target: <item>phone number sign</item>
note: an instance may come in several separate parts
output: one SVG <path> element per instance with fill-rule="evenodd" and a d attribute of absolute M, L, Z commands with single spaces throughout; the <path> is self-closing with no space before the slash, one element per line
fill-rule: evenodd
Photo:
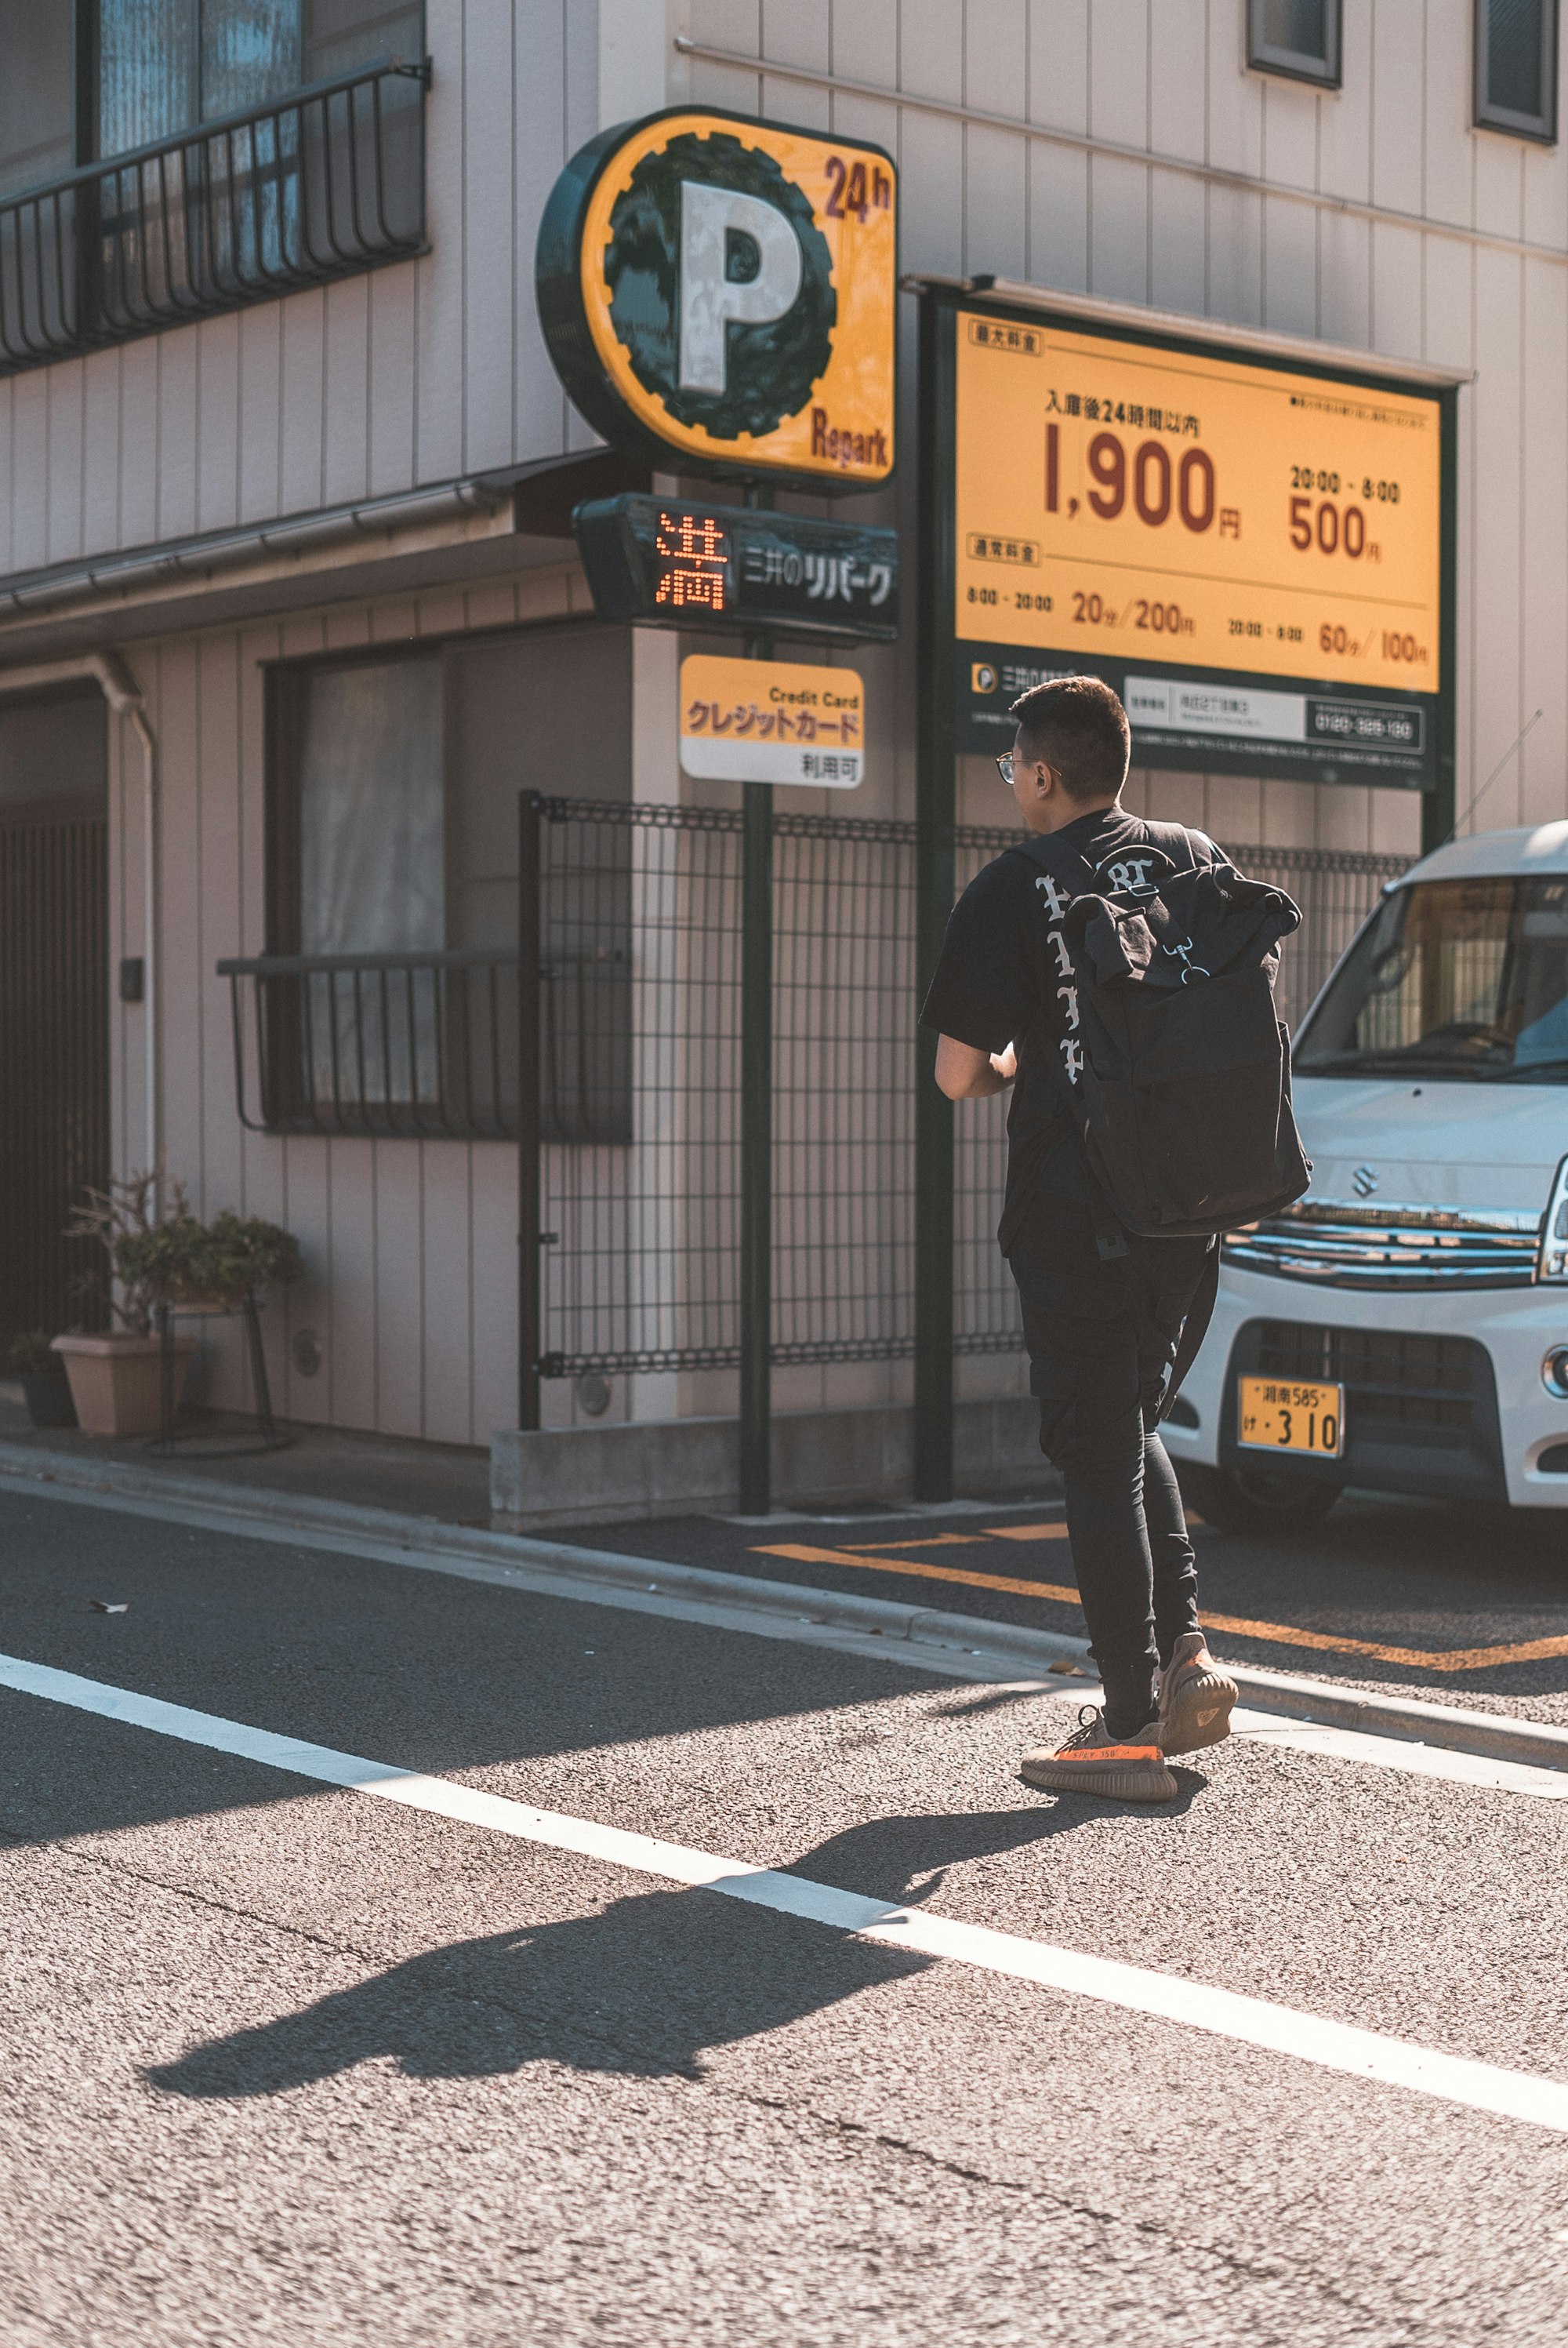
<path fill-rule="evenodd" d="M 1042 675 L 1100 673 L 1122 691 L 1135 729 L 1134 757 L 1149 764 L 1430 787 L 1435 784 L 1441 612 L 1441 407 L 1438 396 L 1037 320 L 958 308 L 954 317 L 954 614 L 963 747 L 997 749 L 1011 729 L 1006 704 Z"/>

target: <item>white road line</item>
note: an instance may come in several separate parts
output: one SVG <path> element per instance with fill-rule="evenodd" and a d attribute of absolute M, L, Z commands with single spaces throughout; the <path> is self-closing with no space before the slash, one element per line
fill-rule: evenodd
<path fill-rule="evenodd" d="M 1332 1725 L 1305 1723 L 1252 1710 L 1233 1713 L 1233 1733 L 1245 1742 L 1300 1751 L 1328 1759 L 1346 1760 L 1471 1787 L 1554 1800 L 1568 1800 L 1568 1771 L 1503 1760 Z"/>
<path fill-rule="evenodd" d="M 0 1686 L 344 1789 L 370 1795 L 631 1871 L 710 1890 L 870 1940 L 1160 2018 L 1340 2072 L 1568 2134 L 1568 2083 L 1501 2068 L 1194 1982 L 944 1918 L 649 1837 L 494 1796 L 452 1780 L 415 1773 L 206 1714 L 18 1658 L 0 1656 Z"/>

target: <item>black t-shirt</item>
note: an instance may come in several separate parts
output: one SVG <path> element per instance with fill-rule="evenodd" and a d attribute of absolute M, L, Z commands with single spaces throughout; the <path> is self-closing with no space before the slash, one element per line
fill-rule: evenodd
<path fill-rule="evenodd" d="M 1120 853 L 1149 844 L 1150 833 L 1141 819 L 1118 808 L 1091 810 L 1025 850 L 1010 848 L 982 870 L 965 891 L 950 917 L 940 959 L 922 1010 L 922 1024 L 989 1054 L 1014 1044 L 1020 1065 L 1008 1115 L 1009 1165 L 999 1242 L 1008 1253 L 1029 1210 L 1040 1200 L 1087 1200 L 1070 1089 L 1059 1070 L 1076 1075 L 1071 1031 L 1077 1023 L 1072 969 L 1059 922 L 1070 899 L 1091 889 L 1124 884 L 1107 871 Z"/>

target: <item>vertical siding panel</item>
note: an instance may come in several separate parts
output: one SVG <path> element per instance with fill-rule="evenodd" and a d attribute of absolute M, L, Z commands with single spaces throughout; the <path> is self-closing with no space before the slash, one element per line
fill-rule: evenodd
<path fill-rule="evenodd" d="M 900 0 L 898 86 L 914 93 L 949 99 L 962 93 L 964 70 L 963 9 L 948 0 Z"/>
<path fill-rule="evenodd" d="M 367 364 L 372 276 L 361 276 L 330 286 L 323 291 L 324 380 L 323 491 L 328 505 L 355 501 L 369 494 L 369 376 Z"/>
<path fill-rule="evenodd" d="M 464 270 L 457 264 L 466 230 L 463 159 L 465 138 L 465 37 L 469 14 L 459 0 L 429 0 L 426 38 L 437 66 L 426 110 L 427 231 L 433 254 L 418 263 L 418 299 L 415 345 L 415 479 L 425 482 L 452 477 L 463 469 L 464 400 L 461 384 L 453 382 L 454 355 L 466 351 Z"/>
<path fill-rule="evenodd" d="M 901 233 L 906 267 L 955 274 L 962 269 L 963 134 L 958 124 L 909 109 L 901 116 L 900 149 L 902 221 Z"/>
<path fill-rule="evenodd" d="M 121 373 L 121 355 L 117 350 L 93 354 L 85 363 L 85 389 L 83 519 L 84 551 L 111 550 L 118 543 Z"/>
<path fill-rule="evenodd" d="M 464 88 L 463 190 L 464 228 L 463 277 L 464 470 L 506 465 L 513 449 L 513 371 L 517 341 L 515 298 L 518 246 L 532 242 L 518 232 L 513 11 L 509 8 L 468 8 L 463 64 Z M 556 128 L 550 147 L 559 149 L 560 108 L 559 53 L 548 80 Z"/>
<path fill-rule="evenodd" d="M 1424 250 L 1427 241 L 1419 232 L 1378 223 L 1369 230 L 1371 342 L 1378 351 L 1388 355 L 1419 359 L 1424 356 Z"/>
<path fill-rule="evenodd" d="M 416 1256 L 421 1281 L 418 1303 L 424 1328 L 422 1432 L 427 1439 L 462 1444 L 486 1440 L 489 1430 L 475 1433 L 473 1313 L 475 1289 L 491 1282 L 516 1294 L 514 1265 L 473 1264 L 470 1197 L 473 1159 L 482 1146 L 445 1140 L 424 1148 L 420 1237 Z"/>
<path fill-rule="evenodd" d="M 197 451 L 197 529 L 204 530 L 233 527 L 239 518 L 240 481 L 240 372 L 241 320 L 237 314 L 203 322 L 196 330 L 199 433 Z"/>
<path fill-rule="evenodd" d="M 282 304 L 268 304 L 240 314 L 240 518 L 246 521 L 271 518 L 280 511 L 280 437 L 282 429 Z"/>
<path fill-rule="evenodd" d="M 1412 57 L 1410 0 L 1372 0 L 1370 21 L 1372 96 L 1369 146 L 1369 185 L 1373 202 L 1417 215 L 1422 211 L 1424 157 L 1423 117 L 1425 57 Z M 1361 12 L 1353 9 L 1346 13 L 1354 17 Z"/>
<path fill-rule="evenodd" d="M 1154 150 L 1201 161 L 1204 156 L 1205 111 L 1205 0 L 1153 0 L 1150 20 L 1148 97 L 1149 143 Z"/>
<path fill-rule="evenodd" d="M 374 1275 L 375 1418 L 359 1422 L 392 1435 L 417 1437 L 424 1434 L 425 1278 L 422 1259 L 424 1231 L 423 1187 L 425 1159 L 434 1151 L 462 1153 L 456 1144 L 388 1140 L 369 1145 L 374 1155 Z"/>
<path fill-rule="evenodd" d="M 158 533 L 159 477 L 158 405 L 161 338 L 149 338 L 126 345 L 120 352 L 120 396 L 118 427 L 118 544 L 128 548 L 153 542 Z"/>
<path fill-rule="evenodd" d="M 507 149 L 516 183 L 518 229 L 511 260 L 513 366 L 511 443 L 516 459 L 523 462 L 565 446 L 563 396 L 538 324 L 533 289 L 534 250 L 538 224 L 553 180 L 570 152 L 592 132 L 591 120 L 577 133 L 563 133 L 559 91 L 574 16 L 548 0 L 523 0 L 509 71 L 513 118 Z M 578 76 L 585 68 L 574 57 Z"/>
<path fill-rule="evenodd" d="M 833 62 L 835 72 L 848 78 L 887 88 L 897 87 L 898 72 L 898 0 L 834 0 L 832 14 Z"/>
<path fill-rule="evenodd" d="M 1151 178 L 1150 299 L 1155 306 L 1201 316 L 1205 309 L 1204 231 L 1205 225 L 1205 195 L 1203 184 L 1190 178 L 1155 171 Z"/>
<path fill-rule="evenodd" d="M 157 397 L 158 481 L 159 485 L 156 535 L 160 538 L 187 536 L 196 530 L 198 510 L 197 473 L 199 430 L 198 377 L 199 335 L 193 325 L 159 337 L 159 367 Z"/>
<path fill-rule="evenodd" d="M 282 514 L 308 511 L 323 501 L 325 365 L 324 333 L 325 289 L 293 295 L 281 304 L 281 438 L 278 494 Z"/>
<path fill-rule="evenodd" d="M 487 1445 L 493 1431 L 518 1424 L 518 1160 L 516 1148 L 500 1144 L 477 1144 L 471 1153 L 474 1400 L 472 1440 Z"/>
<path fill-rule="evenodd" d="M 18 571 L 42 566 L 47 560 L 48 505 L 48 407 L 46 373 L 38 369 L 15 377 L 14 448 L 11 487 L 13 562 Z"/>
<path fill-rule="evenodd" d="M 1373 342 L 1371 261 L 1373 231 L 1363 221 L 1329 214 L 1317 223 L 1319 283 L 1318 332 L 1328 341 L 1353 345 L 1368 345 Z"/>
<path fill-rule="evenodd" d="M 1090 283 L 1089 237 L 1089 167 L 1087 156 L 1036 140 L 1030 148 L 1028 270 L 1031 283 L 1079 292 L 1087 291 Z"/>
<path fill-rule="evenodd" d="M 1310 336 L 1317 333 L 1318 217 L 1313 209 L 1293 201 L 1266 201 L 1264 207 L 1264 242 L 1265 272 L 1263 315 L 1265 324 L 1274 330 Z"/>
<path fill-rule="evenodd" d="M 412 262 L 374 273 L 368 281 L 368 311 L 365 360 L 367 381 L 367 479 L 371 495 L 391 494 L 412 486 L 415 478 L 417 294 L 420 264 Z"/>
<path fill-rule="evenodd" d="M 1375 86 L 1374 32 L 1377 5 L 1344 9 L 1341 34 L 1342 86 L 1337 95 L 1322 97 L 1317 103 L 1317 185 L 1325 191 L 1358 201 L 1367 201 L 1370 194 L 1373 94 Z"/>
<path fill-rule="evenodd" d="M 1470 129 L 1471 74 L 1471 10 L 1447 0 L 1425 0 L 1424 80 L 1419 94 L 1411 86 L 1414 77 L 1413 43 L 1403 12 L 1396 12 L 1396 23 L 1406 23 L 1405 37 L 1393 44 L 1394 104 L 1402 84 L 1405 103 L 1413 112 L 1419 103 L 1423 137 L 1423 179 L 1417 208 L 1434 219 L 1466 224 L 1471 221 L 1477 139 Z"/>
<path fill-rule="evenodd" d="M 986 273 L 1017 278 L 1026 278 L 1029 270 L 1028 227 L 1027 145 L 1023 138 L 971 125 L 965 139 L 965 271 L 969 273 Z"/>
<path fill-rule="evenodd" d="M 48 459 L 46 558 L 50 562 L 67 560 L 81 551 L 81 503 L 85 387 L 83 362 L 66 361 L 48 370 Z"/>

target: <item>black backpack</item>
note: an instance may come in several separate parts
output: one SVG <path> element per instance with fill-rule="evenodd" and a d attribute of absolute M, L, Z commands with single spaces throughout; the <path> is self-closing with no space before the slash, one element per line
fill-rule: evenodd
<path fill-rule="evenodd" d="M 1273 993 L 1281 942 L 1300 925 L 1300 910 L 1280 891 L 1245 878 L 1217 858 L 1211 842 L 1178 825 L 1144 824 L 1145 846 L 1112 850 L 1097 866 L 1037 835 L 1021 848 L 1056 884 L 1046 903 L 1067 899 L 1059 924 L 1074 969 L 1076 1085 L 1055 1042 L 1050 1047 L 1081 1138 L 1092 1189 L 1122 1230 L 1149 1237 L 1211 1237 L 1276 1211 L 1306 1192 L 1312 1174 L 1292 1114 L 1287 1031 L 1278 1019 Z"/>

